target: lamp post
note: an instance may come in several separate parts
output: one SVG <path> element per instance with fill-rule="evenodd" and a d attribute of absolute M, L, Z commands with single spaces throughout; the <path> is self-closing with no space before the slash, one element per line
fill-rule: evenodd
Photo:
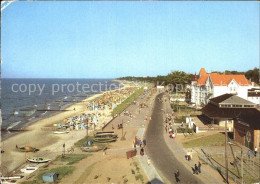
<path fill-rule="evenodd" d="M 85 119 L 85 122 L 87 126 L 86 128 L 87 132 L 87 136 L 86 141 L 88 147 L 88 123 Z"/>
<path fill-rule="evenodd" d="M 123 136 L 123 118 L 122 120 L 122 138 Z"/>
<path fill-rule="evenodd" d="M 236 146 L 240 148 L 241 150 L 241 183 L 243 184 L 243 151 L 242 147 L 241 147 L 236 144 L 232 142 L 227 142 L 228 144 Z"/>
<path fill-rule="evenodd" d="M 227 150 L 227 121 L 225 121 L 225 160 L 226 174 L 226 183 L 228 184 L 229 183 L 228 180 L 228 165 Z"/>

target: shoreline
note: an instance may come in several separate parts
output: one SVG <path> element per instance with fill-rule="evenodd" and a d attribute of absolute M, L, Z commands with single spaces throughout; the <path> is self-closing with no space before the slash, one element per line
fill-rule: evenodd
<path fill-rule="evenodd" d="M 125 84 L 120 80 L 114 79 L 116 80 L 111 80 L 111 81 L 119 83 L 119 84 L 119 88 L 117 89 L 104 91 L 100 91 L 100 93 L 95 94 L 91 94 L 87 97 L 83 99 L 80 101 L 73 103 L 69 103 L 65 105 L 66 107 L 56 112 L 54 112 L 42 118 L 42 117 L 35 118 L 35 120 L 30 121 L 26 123 L 19 128 L 18 129 L 14 129 L 13 134 L 11 131 L 10 135 L 8 132 L 5 137 L 2 137 L 2 129 L 1 132 L 1 137 L 0 137 L 1 142 L 5 141 L 9 138 L 17 135 L 24 132 L 25 131 L 27 131 L 27 127 L 28 128 L 32 125 L 39 122 L 40 121 L 44 119 L 49 118 L 58 114 L 68 111 L 75 111 L 70 109 L 73 105 L 75 105 L 89 101 L 94 100 L 100 96 L 107 92 L 111 92 L 125 87 Z M 124 86 L 120 87 L 122 85 Z M 4 130 L 7 131 L 9 130 Z"/>
<path fill-rule="evenodd" d="M 66 135 L 57 135 L 53 134 L 53 131 L 45 131 L 41 128 L 47 127 L 51 127 L 55 124 L 63 122 L 65 118 L 70 118 L 85 112 L 90 113 L 96 112 L 97 113 L 101 111 L 102 115 L 95 130 L 101 129 L 103 125 L 107 122 L 112 118 L 110 114 L 105 114 L 105 110 L 91 111 L 87 109 L 86 103 L 96 99 L 103 95 L 104 93 L 111 92 L 129 87 L 120 80 L 120 84 L 125 86 L 109 91 L 105 91 L 101 93 L 93 95 L 79 102 L 72 104 L 65 109 L 66 111 L 55 114 L 37 121 L 31 124 L 25 128 L 20 132 L 9 137 L 4 140 L 1 140 L 1 148 L 5 151 L 2 155 L 3 164 L 7 170 L 3 172 L 6 174 L 17 169 L 25 164 L 26 158 L 25 153 L 19 152 L 16 148 L 16 144 L 20 147 L 25 146 L 29 146 L 34 147 L 40 149 L 40 153 L 27 153 L 27 157 L 43 155 L 49 154 L 51 159 L 53 159 L 58 155 L 54 153 L 62 150 L 62 144 L 66 141 L 66 147 L 68 148 L 73 146 L 75 142 L 83 138 L 86 134 L 86 130 L 76 130 L 70 131 L 70 133 Z M 106 112 L 111 112 L 111 110 L 107 110 Z"/>

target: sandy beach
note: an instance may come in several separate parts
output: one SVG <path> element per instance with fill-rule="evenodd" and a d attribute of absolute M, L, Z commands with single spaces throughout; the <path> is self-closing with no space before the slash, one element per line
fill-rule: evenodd
<path fill-rule="evenodd" d="M 74 143 L 83 138 L 86 134 L 86 130 L 75 130 L 71 131 L 67 134 L 53 134 L 52 128 L 54 128 L 53 124 L 62 123 L 67 118 L 73 117 L 82 113 L 93 113 L 94 111 L 91 111 L 87 108 L 87 103 L 103 95 L 103 93 L 100 94 L 97 94 L 89 98 L 85 99 L 81 102 L 74 104 L 68 107 L 62 112 L 44 119 L 38 121 L 23 129 L 26 130 L 25 131 L 13 136 L 8 138 L 2 142 L 1 146 L 4 153 L 2 154 L 3 174 L 7 174 L 25 164 L 27 157 L 38 156 L 43 156 L 52 159 L 61 154 L 63 149 L 64 142 L 66 146 L 66 150 L 72 147 Z M 110 114 L 111 110 L 107 109 L 100 111 L 96 111 L 103 115 L 98 119 L 97 131 L 99 129 L 112 118 Z M 28 153 L 21 152 L 16 149 L 16 144 L 20 147 L 29 146 L 34 147 L 40 149 L 40 151 L 35 153 L 30 152 Z M 123 89 L 129 87 L 129 85 L 124 84 L 124 87 L 120 89 Z M 49 130 L 45 127 L 50 127 Z"/>

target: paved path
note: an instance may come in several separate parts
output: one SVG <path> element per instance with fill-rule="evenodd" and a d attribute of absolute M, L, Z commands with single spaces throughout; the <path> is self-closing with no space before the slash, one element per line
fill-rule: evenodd
<path fill-rule="evenodd" d="M 169 133 L 166 133 L 164 130 L 164 138 L 169 148 L 175 156 L 176 157 L 183 163 L 190 172 L 192 172 L 191 166 L 193 168 L 196 163 L 197 165 L 199 160 L 197 156 L 197 151 L 191 148 L 183 148 L 182 144 L 179 142 L 173 139 L 169 138 Z M 213 183 L 217 184 L 224 183 L 223 180 L 223 179 L 216 170 L 212 168 L 208 165 L 204 165 L 202 161 L 201 164 L 202 162 L 201 172 L 202 170 L 201 174 L 195 176 L 198 177 L 202 180 L 203 183 Z M 165 101 L 164 102 L 164 108 L 166 108 L 166 113 L 172 114 L 172 109 L 170 105 L 169 98 Z M 193 159 L 190 161 L 186 161 L 184 157 L 184 156 L 187 152 L 188 151 L 192 151 Z M 175 125 L 174 128 L 175 129 L 179 127 L 179 125 Z"/>
<path fill-rule="evenodd" d="M 162 179 L 159 175 L 154 166 L 151 162 L 149 157 L 146 155 L 140 156 L 142 155 L 138 154 L 137 157 L 141 165 L 144 170 L 145 173 L 151 184 L 163 184 Z M 139 128 L 137 133 L 136 135 L 139 139 L 143 140 L 145 131 L 145 128 Z"/>
<path fill-rule="evenodd" d="M 141 165 L 144 170 L 145 173 L 151 184 L 163 184 L 162 180 L 152 163 L 148 162 L 148 158 L 149 159 L 147 155 L 142 156 L 138 155 L 137 156 L 137 157 Z"/>
<path fill-rule="evenodd" d="M 158 171 L 164 176 L 168 183 L 177 183 L 174 174 L 178 168 L 180 174 L 180 178 L 179 176 L 180 182 L 178 183 L 186 183 L 184 184 L 192 183 L 196 183 L 200 184 L 203 183 L 199 178 L 193 175 L 191 171 L 187 169 L 171 151 L 168 147 L 165 141 L 163 131 L 165 131 L 163 123 L 163 104 L 157 100 L 158 96 L 160 99 L 164 94 L 160 94 L 156 96 L 154 108 L 152 115 L 152 119 L 149 124 L 146 133 L 146 138 L 147 142 L 146 151 L 148 155 L 152 159 L 153 163 Z"/>

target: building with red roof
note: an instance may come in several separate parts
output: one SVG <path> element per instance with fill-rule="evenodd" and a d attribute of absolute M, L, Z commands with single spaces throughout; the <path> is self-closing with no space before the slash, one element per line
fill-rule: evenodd
<path fill-rule="evenodd" d="M 206 105 L 209 101 L 209 99 L 225 94 L 234 94 L 242 98 L 250 101 L 256 104 L 260 104 L 260 90 L 259 86 L 249 80 L 244 76 L 246 75 L 228 75 L 217 73 L 207 73 L 205 69 L 201 67 L 198 77 L 193 80 L 191 84 L 191 102 L 195 104 L 197 106 L 202 106 Z"/>

